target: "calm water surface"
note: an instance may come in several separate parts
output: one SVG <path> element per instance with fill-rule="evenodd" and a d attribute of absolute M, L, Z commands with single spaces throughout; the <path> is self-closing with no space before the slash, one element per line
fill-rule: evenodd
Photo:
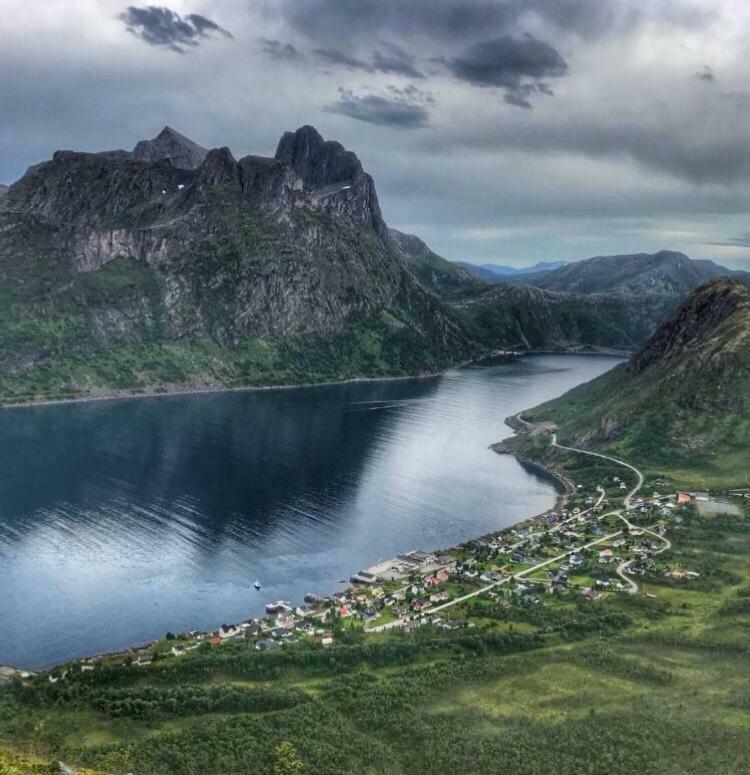
<path fill-rule="evenodd" d="M 155 639 L 169 630 L 206 629 L 261 613 L 267 601 L 280 598 L 298 601 L 309 591 L 328 594 L 353 571 L 403 550 L 440 548 L 510 524 L 548 508 L 554 502 L 554 484 L 524 469 L 513 458 L 492 453 L 487 446 L 509 434 L 504 417 L 554 396 L 612 367 L 619 359 L 587 356 L 537 356 L 494 367 L 460 370 L 432 379 L 355 384 L 286 390 L 138 399 L 29 408 L 0 412 L 0 663 L 33 667 Z M 252 586 L 257 577 L 264 585 L 260 594 Z"/>

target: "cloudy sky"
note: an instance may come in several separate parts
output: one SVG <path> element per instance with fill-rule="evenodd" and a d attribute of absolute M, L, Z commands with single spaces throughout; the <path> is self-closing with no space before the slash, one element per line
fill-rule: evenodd
<path fill-rule="evenodd" d="M 166 0 L 169 6 L 131 5 L 113 0 L 2 0 L 4 21 L 0 34 L 0 182 L 9 183 L 58 148 L 85 150 L 128 148 L 168 124 L 206 146 L 229 145 L 237 157 L 249 153 L 272 155 L 281 132 L 308 123 L 357 152 L 374 179 L 388 224 L 423 237 L 437 251 L 451 259 L 524 265 L 539 261 L 671 248 L 736 267 L 750 267 L 750 62 L 746 54 L 750 23 L 748 0 L 261 0 Z"/>

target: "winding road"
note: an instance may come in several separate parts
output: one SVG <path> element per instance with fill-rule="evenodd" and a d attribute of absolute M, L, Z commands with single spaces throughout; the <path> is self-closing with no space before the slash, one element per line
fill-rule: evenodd
<path fill-rule="evenodd" d="M 655 537 L 663 542 L 663 546 L 653 553 L 658 554 L 671 548 L 671 542 L 665 537 L 652 530 L 633 525 L 622 512 L 630 510 L 632 498 L 640 491 L 644 483 L 644 477 L 641 471 L 631 464 L 608 455 L 558 444 L 556 432 L 551 432 L 551 445 L 563 450 L 604 459 L 631 470 L 636 476 L 636 484 L 623 498 L 623 508 L 602 515 L 600 519 L 610 516 L 616 516 L 623 521 L 628 530 L 637 530 Z M 564 559 L 572 554 L 610 540 L 622 534 L 622 530 L 601 537 L 582 546 L 568 550 L 561 554 L 543 561 L 529 568 L 478 589 L 460 597 L 422 611 L 416 618 L 420 618 L 437 613 L 507 583 L 513 578 L 520 580 L 548 565 Z M 601 486 L 597 486 L 599 497 L 596 503 L 588 509 L 578 513 L 551 528 L 549 532 L 555 532 L 570 522 L 576 521 L 599 506 L 605 498 L 606 492 Z M 616 574 L 627 584 L 627 592 L 634 594 L 638 592 L 638 584 L 625 574 L 633 559 L 618 564 Z M 400 619 L 366 629 L 367 632 L 380 632 L 404 625 L 405 621 Z M 516 418 L 531 430 L 532 424 L 524 420 L 519 413 Z M 525 541 L 520 541 L 510 546 L 511 550 L 521 545 Z"/>

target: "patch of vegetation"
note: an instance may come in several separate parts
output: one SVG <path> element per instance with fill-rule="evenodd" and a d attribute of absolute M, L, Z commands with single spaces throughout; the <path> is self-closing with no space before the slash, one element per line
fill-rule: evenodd
<path fill-rule="evenodd" d="M 542 605 L 511 605 L 475 597 L 452 612 L 469 625 L 450 632 L 427 625 L 410 634 L 394 632 L 363 636 L 361 630 L 336 626 L 336 645 L 325 648 L 308 640 L 263 653 L 243 641 L 212 647 L 205 644 L 179 658 L 161 658 L 146 668 L 101 663 L 90 673 L 73 669 L 66 679 L 51 684 L 45 676 L 17 682 L 0 691 L 0 745 L 110 773 L 275 773 L 284 761 L 296 772 L 365 773 L 511 772 L 528 775 L 546 771 L 632 773 L 744 773 L 750 752 L 750 707 L 743 699 L 750 684 L 747 591 L 750 586 L 750 516 L 706 518 L 687 507 L 670 533 L 673 549 L 659 556 L 661 562 L 701 568 L 711 575 L 712 584 L 659 585 L 657 578 L 639 578 L 642 595 L 612 594 L 591 603 L 575 592 L 547 597 Z"/>

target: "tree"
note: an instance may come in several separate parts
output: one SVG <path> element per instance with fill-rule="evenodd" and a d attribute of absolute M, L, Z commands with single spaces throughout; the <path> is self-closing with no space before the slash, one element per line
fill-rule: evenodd
<path fill-rule="evenodd" d="M 303 771 L 303 763 L 298 757 L 297 752 L 293 744 L 289 741 L 285 741 L 280 743 L 276 750 L 276 759 L 274 767 L 274 775 L 297 775 Z"/>

